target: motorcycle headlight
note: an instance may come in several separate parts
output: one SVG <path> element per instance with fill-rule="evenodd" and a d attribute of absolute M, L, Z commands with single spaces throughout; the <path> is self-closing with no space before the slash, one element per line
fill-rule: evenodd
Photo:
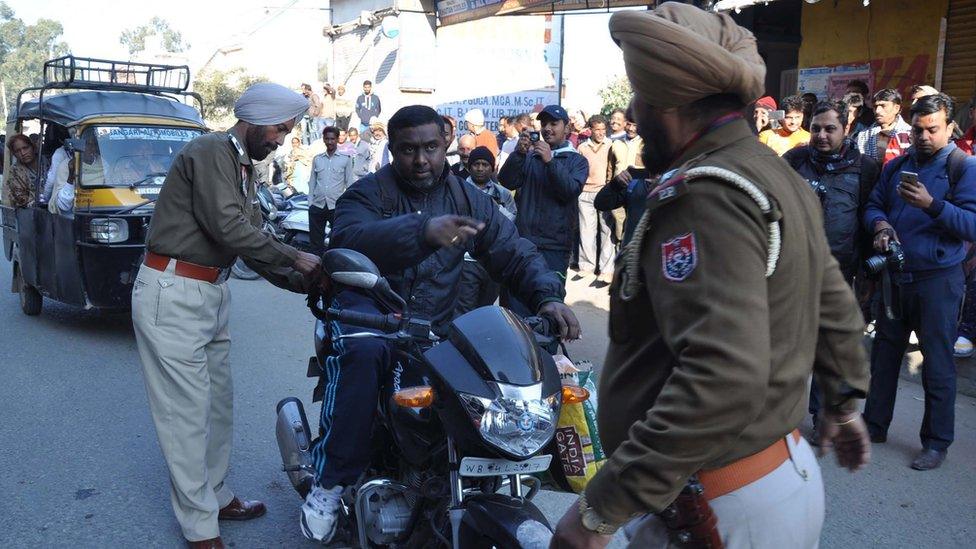
<path fill-rule="evenodd" d="M 460 397 L 476 427 L 484 440 L 498 449 L 515 456 L 528 457 L 536 453 L 552 439 L 557 424 L 561 401 L 559 393 L 543 398 L 541 394 L 541 384 L 528 387 L 520 387 L 498 384 L 502 397 L 491 399 L 460 393 Z"/>

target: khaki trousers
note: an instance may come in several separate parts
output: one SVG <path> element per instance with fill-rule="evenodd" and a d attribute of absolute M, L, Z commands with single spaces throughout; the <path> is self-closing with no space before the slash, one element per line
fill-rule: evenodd
<path fill-rule="evenodd" d="M 709 501 L 718 520 L 718 529 L 726 549 L 756 548 L 761 549 L 813 549 L 818 547 L 824 518 L 824 492 L 820 468 L 809 444 L 802 437 L 797 444 L 791 435 L 787 439 L 791 455 L 781 466 L 761 479 L 730 493 Z M 631 548 L 661 548 L 674 547 L 669 543 L 667 531 L 662 521 L 655 515 L 646 515 L 626 525 L 625 530 Z"/>
<path fill-rule="evenodd" d="M 219 536 L 218 510 L 230 503 L 234 495 L 224 483 L 228 470 L 232 442 L 233 390 L 229 360 L 230 338 L 228 329 L 230 294 L 226 283 L 216 285 L 175 275 L 175 260 L 164 273 L 142 265 L 134 285 L 132 300 L 132 319 L 151 410 L 160 446 L 170 474 L 172 507 L 186 539 L 194 542 Z"/>

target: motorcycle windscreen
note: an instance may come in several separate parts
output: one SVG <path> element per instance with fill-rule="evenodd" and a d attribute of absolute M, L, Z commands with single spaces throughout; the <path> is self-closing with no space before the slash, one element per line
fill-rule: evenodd
<path fill-rule="evenodd" d="M 496 306 L 488 306 L 473 310 L 455 319 L 448 332 L 448 339 L 460 353 L 485 379 L 518 386 L 534 385 L 542 380 L 546 361 L 552 362 L 551 357 L 541 352 L 533 333 L 520 318 L 506 309 Z"/>

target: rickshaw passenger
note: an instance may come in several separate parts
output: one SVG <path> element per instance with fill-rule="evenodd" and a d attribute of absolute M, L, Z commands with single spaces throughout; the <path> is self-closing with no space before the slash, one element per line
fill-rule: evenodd
<path fill-rule="evenodd" d="M 72 169 L 73 161 L 61 162 L 58 169 L 54 186 L 48 205 L 48 209 L 51 213 L 68 215 L 73 211 L 75 190 L 74 184 L 77 178 Z M 101 185 L 106 183 L 106 167 L 98 150 L 91 140 L 82 156 L 82 181 L 90 185 Z"/>
<path fill-rule="evenodd" d="M 37 154 L 37 148 L 30 138 L 21 133 L 10 137 L 6 143 L 8 149 L 17 161 L 5 176 L 3 184 L 2 200 L 3 204 L 18 207 L 31 207 L 35 204 L 36 190 L 35 186 L 38 174 L 46 172 L 46 165 L 42 158 Z"/>
<path fill-rule="evenodd" d="M 57 169 L 61 162 L 68 158 L 69 154 L 64 146 L 65 141 L 69 136 L 67 128 L 61 125 L 55 123 L 51 123 L 46 126 L 44 142 L 42 147 L 41 154 L 47 161 L 49 168 L 47 171 L 43 190 L 38 199 L 38 203 L 46 204 L 51 198 L 57 171 Z"/>
<path fill-rule="evenodd" d="M 52 200 L 55 185 L 57 178 L 58 171 L 63 163 L 68 160 L 70 156 L 65 146 L 61 146 L 55 150 L 51 158 L 49 171 L 48 170 L 43 192 L 40 201 L 45 203 Z"/>

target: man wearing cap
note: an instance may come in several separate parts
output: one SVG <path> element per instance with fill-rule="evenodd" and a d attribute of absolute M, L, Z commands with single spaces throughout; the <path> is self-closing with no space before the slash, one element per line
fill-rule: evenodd
<path fill-rule="evenodd" d="M 753 118 L 757 134 L 761 133 L 766 130 L 772 129 L 770 115 L 771 112 L 777 109 L 777 105 L 775 99 L 770 96 L 764 96 L 757 100 L 754 105 Z"/>
<path fill-rule="evenodd" d="M 200 548 L 223 547 L 217 520 L 247 520 L 265 514 L 262 502 L 240 500 L 226 484 L 232 439 L 233 393 L 229 359 L 230 337 L 228 330 L 230 293 L 226 283 L 228 271 L 238 256 L 275 285 L 302 293 L 306 287 L 305 277 L 317 270 L 318 258 L 286 246 L 260 230 L 261 214 L 256 203 L 253 163 L 264 159 L 278 147 L 308 108 L 308 99 L 277 84 L 261 83 L 248 88 L 234 106 L 237 122 L 228 132 L 213 132 L 197 138 L 185 146 L 174 160 L 157 201 L 148 234 L 145 259 L 135 280 L 132 298 L 132 318 L 150 405 L 159 443 L 170 472 L 172 506 L 189 546 Z"/>
<path fill-rule="evenodd" d="M 515 221 L 519 234 L 536 245 L 551 270 L 559 274 L 564 282 L 575 240 L 574 234 L 578 220 L 578 200 L 589 174 L 589 165 L 586 159 L 576 151 L 567 139 L 569 118 L 565 110 L 557 105 L 549 105 L 537 116 L 541 124 L 540 140 L 533 141 L 528 129 L 523 131 L 515 151 L 508 158 L 499 173 L 499 182 L 510 190 L 516 190 L 516 202 L 519 214 Z M 504 289 L 502 303 L 518 314 L 527 315 L 532 312 Z"/>
<path fill-rule="evenodd" d="M 479 109 L 472 109 L 467 112 L 464 118 L 468 132 L 475 137 L 475 146 L 483 146 L 489 149 L 497 159 L 499 151 L 499 146 L 495 135 L 485 129 L 485 118 L 483 112 Z"/>
<path fill-rule="evenodd" d="M 854 296 L 844 280 L 824 237 L 820 207 L 804 181 L 773 151 L 758 143 L 740 111 L 762 93 L 765 71 L 754 37 L 725 14 L 707 12 L 686 4 L 667 2 L 652 11 L 615 12 L 610 21 L 610 35 L 621 47 L 628 77 L 636 94 L 631 107 L 644 140 L 644 163 L 652 173 L 665 173 L 648 198 L 646 210 L 618 266 L 611 291 L 610 346 L 600 381 L 599 432 L 609 458 L 557 526 L 553 547 L 603 547 L 625 522 L 632 547 L 703 546 L 721 541 L 727 547 L 817 547 L 824 515 L 824 495 L 819 466 L 809 446 L 795 430 L 804 417 L 810 372 L 816 371 L 825 395 L 823 449 L 834 448 L 841 466 L 856 470 L 866 464 L 871 448 L 856 399 L 864 397 L 869 380 L 861 342 L 863 324 Z"/>

